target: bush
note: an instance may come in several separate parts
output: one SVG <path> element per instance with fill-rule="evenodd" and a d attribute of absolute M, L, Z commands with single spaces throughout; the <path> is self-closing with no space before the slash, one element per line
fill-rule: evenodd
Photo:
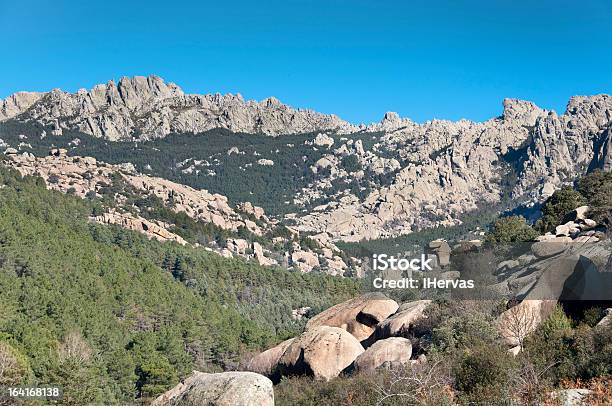
<path fill-rule="evenodd" d="M 410 405 L 452 405 L 453 393 L 450 383 L 450 373 L 443 363 L 431 358 L 426 365 L 414 367 L 397 368 L 390 370 L 381 369 L 371 373 L 361 373 L 350 376 L 341 376 L 328 382 L 315 381 L 309 377 L 303 377 L 283 378 L 279 384 L 274 388 L 276 406 L 334 406 L 341 405 L 345 406 L 368 405 L 393 406 Z"/>
<path fill-rule="evenodd" d="M 0 341 L 0 386 L 12 386 L 25 383 L 25 381 L 29 373 L 29 367 L 26 358 L 12 346 L 9 343 Z"/>
<path fill-rule="evenodd" d="M 576 208 L 585 204 L 586 204 L 586 200 L 582 194 L 568 187 L 556 191 L 547 199 L 542 208 L 542 218 L 537 222 L 536 227 L 539 231 L 543 233 L 554 230 L 556 226 L 562 223 L 564 217 L 570 212 Z"/>
<path fill-rule="evenodd" d="M 509 399 L 511 395 L 509 387 L 517 366 L 514 357 L 498 345 L 486 345 L 465 352 L 454 369 L 456 388 L 462 392 L 461 398 L 470 404 L 502 404 L 504 399 Z"/>
<path fill-rule="evenodd" d="M 597 170 L 585 176 L 578 181 L 578 191 L 585 197 L 590 208 L 589 216 L 596 221 L 606 225 L 610 228 L 612 225 L 612 172 L 605 172 Z"/>
<path fill-rule="evenodd" d="M 542 324 L 540 328 L 541 332 L 546 339 L 551 339 L 560 335 L 568 334 L 572 327 L 572 322 L 566 315 L 563 310 L 561 306 L 557 305 L 553 311 L 550 315 Z"/>
<path fill-rule="evenodd" d="M 421 348 L 429 355 L 435 353 L 446 357 L 451 356 L 464 349 L 483 344 L 492 344 L 499 338 L 494 325 L 494 313 L 495 305 L 492 301 L 478 300 L 473 301 L 461 300 L 454 300 L 446 302 L 434 302 L 425 311 L 425 316 L 412 324 L 410 333 L 419 340 L 414 348 L 417 350 Z"/>
<path fill-rule="evenodd" d="M 382 380 L 377 376 L 358 375 L 353 377 L 335 379 L 329 382 L 323 382 L 315 381 L 309 377 L 305 377 L 283 378 L 279 384 L 274 388 L 275 402 L 276 406 L 314 406 L 361 405 L 376 404 L 377 398 L 375 387 Z"/>
<path fill-rule="evenodd" d="M 612 329 L 598 327 L 592 328 L 585 324 L 581 324 L 577 329 L 570 328 L 563 316 L 559 315 L 549 319 L 525 341 L 525 352 L 530 358 L 538 370 L 547 371 L 546 375 L 555 385 L 564 380 L 589 379 L 600 376 L 610 376 L 612 372 L 612 365 L 609 361 L 612 357 Z"/>
<path fill-rule="evenodd" d="M 357 156 L 355 155 L 348 155 L 344 157 L 343 156 L 341 163 L 342 167 L 349 173 L 353 173 L 358 171 L 362 169 L 362 167 Z"/>
<path fill-rule="evenodd" d="M 510 216 L 495 221 L 491 230 L 487 235 L 486 240 L 491 243 L 509 243 L 524 242 L 533 240 L 538 234 L 526 221 L 524 217 L 520 216 Z"/>

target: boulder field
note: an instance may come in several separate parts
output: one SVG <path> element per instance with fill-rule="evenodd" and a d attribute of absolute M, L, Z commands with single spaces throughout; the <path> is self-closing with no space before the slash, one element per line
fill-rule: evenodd
<path fill-rule="evenodd" d="M 286 341 L 255 356 L 245 365 L 248 370 L 266 375 L 277 381 L 283 376 L 308 375 L 320 380 L 330 380 L 344 371 L 356 370 L 363 371 L 372 371 L 379 367 L 396 366 L 411 363 L 412 349 L 410 341 L 402 337 L 394 337 L 409 329 L 412 324 L 424 316 L 424 311 L 432 301 L 425 300 L 406 303 L 401 305 L 380 293 L 368 293 L 334 306 L 318 314 L 307 322 L 305 331 L 299 336 Z"/>

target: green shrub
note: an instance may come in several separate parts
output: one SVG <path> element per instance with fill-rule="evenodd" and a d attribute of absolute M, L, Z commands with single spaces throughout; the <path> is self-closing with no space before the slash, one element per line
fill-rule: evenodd
<path fill-rule="evenodd" d="M 604 308 L 600 307 L 593 307 L 584 311 L 582 321 L 589 326 L 592 327 L 596 326 L 599 322 L 605 315 Z"/>
<path fill-rule="evenodd" d="M 576 208 L 585 204 L 586 204 L 586 199 L 582 194 L 568 187 L 556 191 L 549 197 L 542 207 L 542 217 L 537 221 L 536 228 L 543 233 L 554 230 L 556 226 L 560 225 L 567 214 Z"/>
<path fill-rule="evenodd" d="M 585 176 L 578 181 L 578 191 L 585 197 L 590 208 L 589 216 L 599 223 L 606 224 L 609 229 L 612 225 L 612 172 L 606 172 L 598 170 Z"/>
<path fill-rule="evenodd" d="M 26 357 L 11 345 L 8 342 L 0 341 L 0 386 L 14 386 L 27 383 L 26 381 L 30 373 L 28 363 Z"/>
<path fill-rule="evenodd" d="M 517 367 L 515 358 L 499 345 L 484 345 L 465 352 L 454 369 L 455 384 L 457 389 L 462 392 L 461 399 L 470 404 L 503 404 L 503 401 L 511 397 L 510 383 Z"/>
<path fill-rule="evenodd" d="M 549 319 L 530 336 L 526 339 L 524 353 L 534 364 L 539 371 L 546 371 L 546 375 L 555 385 L 564 380 L 574 381 L 578 379 L 585 380 L 601 376 L 610 376 L 612 372 L 612 365 L 610 361 L 612 357 L 612 329 L 608 327 L 590 327 L 586 324 L 581 324 L 577 329 L 572 329 L 562 314 Z"/>
<path fill-rule="evenodd" d="M 278 406 L 327 406 L 350 405 L 373 405 L 377 403 L 378 395 L 375 389 L 375 384 L 381 382 L 380 377 L 363 375 L 358 375 L 353 377 L 337 378 L 328 382 L 315 381 L 310 377 L 303 377 L 283 378 L 279 384 L 275 386 L 274 390 L 275 394 L 275 404 Z"/>
<path fill-rule="evenodd" d="M 520 216 L 509 216 L 495 221 L 490 231 L 487 235 L 486 240 L 491 243 L 509 243 L 524 242 L 533 240 L 538 234 L 526 221 L 524 217 Z"/>
<path fill-rule="evenodd" d="M 560 306 L 558 304 L 550 315 L 542 324 L 540 328 L 541 332 L 545 338 L 553 338 L 564 334 L 568 334 L 572 327 L 572 323 L 563 310 L 564 309 Z"/>
<path fill-rule="evenodd" d="M 349 173 L 353 173 L 358 171 L 362 169 L 362 167 L 357 156 L 355 155 L 346 155 L 346 156 L 342 158 L 341 164 L 344 169 Z"/>

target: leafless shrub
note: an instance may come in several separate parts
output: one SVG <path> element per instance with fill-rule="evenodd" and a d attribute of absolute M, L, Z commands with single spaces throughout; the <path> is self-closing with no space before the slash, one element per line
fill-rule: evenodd
<path fill-rule="evenodd" d="M 375 388 L 379 395 L 376 405 L 400 404 L 405 405 L 438 404 L 443 403 L 442 399 L 450 400 L 453 396 L 449 371 L 445 369 L 441 361 L 415 365 L 410 365 L 400 368 L 389 370 L 388 377 L 382 384 L 376 384 Z"/>
<path fill-rule="evenodd" d="M 70 332 L 59 345 L 59 358 L 62 362 L 70 359 L 78 361 L 80 363 L 86 363 L 92 358 L 92 349 L 78 332 Z"/>
<path fill-rule="evenodd" d="M 514 375 L 513 380 L 514 388 L 513 392 L 520 402 L 525 405 L 540 405 L 545 399 L 546 395 L 550 390 L 549 384 L 544 378 L 545 374 L 558 363 L 556 362 L 539 369 L 532 363 L 527 354 L 523 359 L 521 367 L 517 374 Z"/>
<path fill-rule="evenodd" d="M 518 345 L 522 349 L 524 345 L 525 338 L 536 329 L 545 318 L 554 310 L 555 302 L 551 300 L 526 300 L 510 308 L 501 315 L 498 325 L 500 332 L 507 342 L 513 345 Z"/>

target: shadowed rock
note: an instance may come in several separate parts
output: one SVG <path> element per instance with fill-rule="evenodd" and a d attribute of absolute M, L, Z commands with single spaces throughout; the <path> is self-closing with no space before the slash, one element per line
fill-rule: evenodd
<path fill-rule="evenodd" d="M 289 346 L 295 339 L 294 337 L 290 339 L 286 340 L 274 347 L 262 352 L 251 359 L 248 363 L 246 367 L 247 370 L 268 376 L 272 374 L 276 368 L 280 358 Z"/>
<path fill-rule="evenodd" d="M 364 343 L 364 347 L 371 345 L 374 341 L 400 335 L 403 331 L 407 331 L 412 324 L 423 317 L 425 309 L 431 304 L 432 300 L 420 300 L 402 304 L 396 313 L 378 324 L 374 332 Z"/>
<path fill-rule="evenodd" d="M 412 346 L 410 340 L 402 337 L 392 337 L 386 339 L 377 341 L 363 353 L 356 358 L 354 365 L 356 370 L 362 372 L 370 372 L 382 366 L 389 367 L 393 367 L 403 365 L 409 363 L 412 352 Z"/>

